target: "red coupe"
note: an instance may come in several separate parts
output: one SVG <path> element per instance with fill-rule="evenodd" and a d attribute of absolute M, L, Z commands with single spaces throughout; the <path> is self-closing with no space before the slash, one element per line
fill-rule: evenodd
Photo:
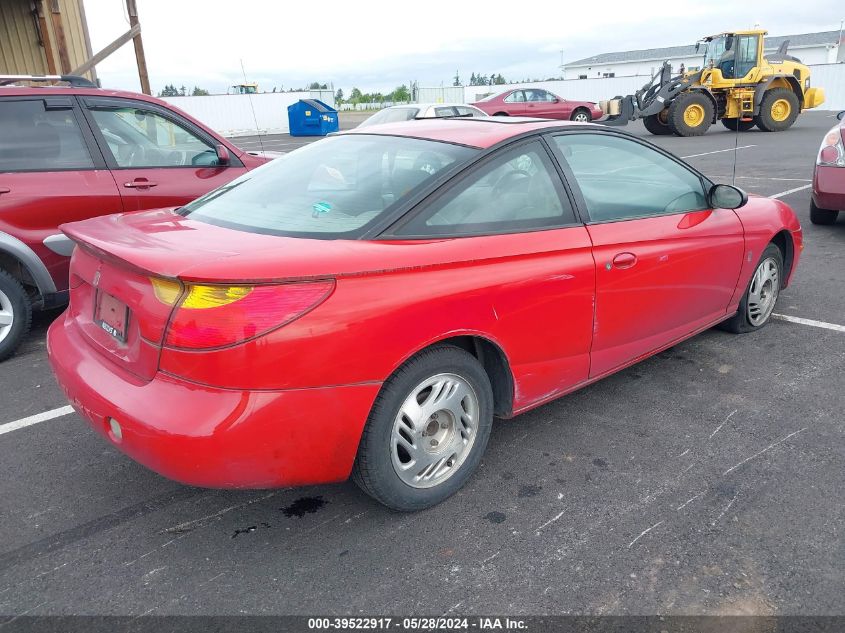
<path fill-rule="evenodd" d="M 817 159 L 814 172 L 810 210 L 811 223 L 825 225 L 835 224 L 840 209 L 845 211 L 845 110 L 837 114 L 840 123 L 828 132 L 822 142 Z"/>
<path fill-rule="evenodd" d="M 496 95 L 492 95 L 480 101 L 471 104 L 490 115 L 499 116 L 523 116 L 588 122 L 602 117 L 603 113 L 596 103 L 583 101 L 574 101 L 566 100 L 552 93 L 542 89 L 514 89 Z"/>
<path fill-rule="evenodd" d="M 58 380 L 76 410 L 111 444 L 158 473 L 188 484 L 213 487 L 264 488 L 341 481 L 351 476 L 370 495 L 394 509 L 415 510 L 431 506 L 457 491 L 479 465 L 495 417 L 509 418 L 573 391 L 719 323 L 736 333 L 763 328 L 798 262 L 803 233 L 788 205 L 712 182 L 676 157 L 638 138 L 602 126 L 481 118 L 403 122 L 343 133 L 311 144 L 246 174 L 181 208 L 114 215 L 65 225 L 62 230 L 77 243 L 71 263 L 70 306 L 49 330 L 48 352 Z"/>

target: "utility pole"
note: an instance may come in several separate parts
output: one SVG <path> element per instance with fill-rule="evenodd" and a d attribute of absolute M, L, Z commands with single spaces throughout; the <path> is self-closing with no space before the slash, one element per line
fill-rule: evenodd
<path fill-rule="evenodd" d="M 142 92 L 148 95 L 152 95 L 142 40 L 140 31 L 133 37 L 133 41 L 141 88 Z M 137 27 L 140 28 L 136 3 L 136 0 L 126 0 L 127 11 L 129 16 L 130 25 L 133 29 Z"/>

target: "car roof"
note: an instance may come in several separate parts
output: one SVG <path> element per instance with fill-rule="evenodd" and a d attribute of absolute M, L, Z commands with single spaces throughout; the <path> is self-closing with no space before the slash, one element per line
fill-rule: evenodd
<path fill-rule="evenodd" d="M 393 136 L 402 136 L 463 145 L 481 149 L 485 149 L 505 140 L 531 132 L 545 130 L 589 127 L 596 128 L 605 127 L 596 124 L 523 117 L 504 117 L 455 118 L 421 119 L 391 123 L 345 131 L 339 134 L 371 134 Z"/>
<path fill-rule="evenodd" d="M 0 87 L 0 97 L 61 95 L 59 96 L 84 96 L 117 97 L 148 101 L 154 103 L 161 104 L 166 103 L 159 99 L 145 94 L 128 91 L 108 89 L 50 85 L 30 87 L 32 86 L 9 85 Z"/>

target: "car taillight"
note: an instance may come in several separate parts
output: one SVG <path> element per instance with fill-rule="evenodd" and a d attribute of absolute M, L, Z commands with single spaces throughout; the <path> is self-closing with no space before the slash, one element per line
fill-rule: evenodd
<path fill-rule="evenodd" d="M 843 128 L 837 126 L 829 131 L 823 140 L 820 148 L 817 160 L 817 165 L 826 166 L 845 167 L 845 144 L 843 144 Z"/>
<path fill-rule="evenodd" d="M 219 285 L 185 284 L 183 291 L 181 283 L 168 280 L 152 279 L 156 298 L 163 303 L 176 306 L 167 328 L 164 344 L 167 347 L 185 349 L 209 349 L 229 346 L 261 336 L 300 317 L 323 302 L 332 293 L 334 282 L 329 280 L 268 285 Z"/>

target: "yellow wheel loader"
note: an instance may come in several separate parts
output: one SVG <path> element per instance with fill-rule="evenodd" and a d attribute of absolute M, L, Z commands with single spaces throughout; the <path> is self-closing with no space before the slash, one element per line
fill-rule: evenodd
<path fill-rule="evenodd" d="M 796 58 L 787 54 L 788 41 L 784 42 L 776 53 L 766 58 L 764 51 L 764 30 L 752 30 L 723 33 L 704 38 L 696 44 L 696 51 L 705 48 L 702 67 L 673 77 L 668 61 L 648 84 L 634 94 L 601 102 L 601 109 L 609 116 L 604 122 L 609 125 L 624 125 L 633 120 L 642 119 L 646 128 L 655 135 L 695 136 L 704 134 L 718 119 L 730 130 L 745 131 L 755 126 L 769 132 L 786 130 L 793 124 L 801 111 L 819 106 L 824 102 L 824 89 L 810 86 L 810 70 Z"/>

